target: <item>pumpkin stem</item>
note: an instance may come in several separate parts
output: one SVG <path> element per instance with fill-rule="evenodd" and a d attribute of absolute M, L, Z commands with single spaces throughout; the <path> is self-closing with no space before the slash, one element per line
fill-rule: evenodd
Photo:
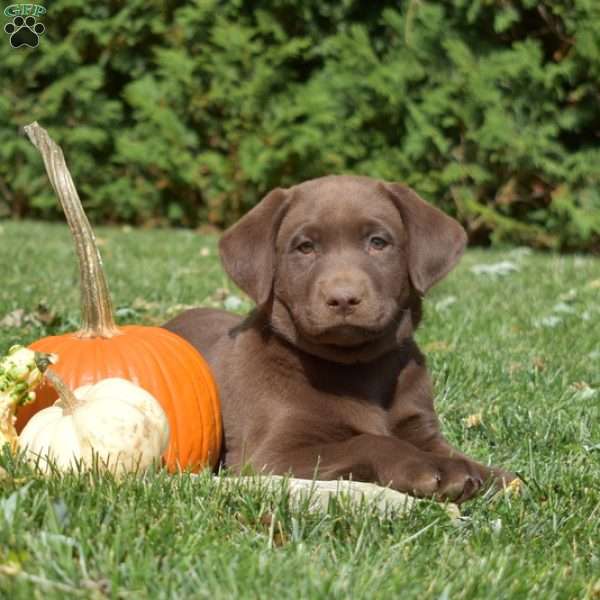
<path fill-rule="evenodd" d="M 54 388 L 58 394 L 62 403 L 66 409 L 63 413 L 70 414 L 75 408 L 75 407 L 81 403 L 70 389 L 64 382 L 60 376 L 51 369 L 47 369 L 44 374 L 47 379 Z"/>
<path fill-rule="evenodd" d="M 45 129 L 35 122 L 23 127 L 30 140 L 41 153 L 48 176 L 63 209 L 75 243 L 80 269 L 81 307 L 82 327 L 76 335 L 81 338 L 99 337 L 108 338 L 121 334 L 113 319 L 112 305 L 99 251 L 96 243 L 95 236 L 84 211 L 72 178 L 66 164 L 62 150 L 49 136 Z"/>

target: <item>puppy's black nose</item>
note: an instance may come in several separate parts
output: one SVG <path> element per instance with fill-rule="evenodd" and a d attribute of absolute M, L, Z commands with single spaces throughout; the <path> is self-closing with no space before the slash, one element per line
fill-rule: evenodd
<path fill-rule="evenodd" d="M 331 310 L 339 314 L 346 315 L 351 314 L 360 303 L 361 303 L 362 299 L 353 289 L 338 287 L 329 292 L 326 297 L 326 304 Z"/>

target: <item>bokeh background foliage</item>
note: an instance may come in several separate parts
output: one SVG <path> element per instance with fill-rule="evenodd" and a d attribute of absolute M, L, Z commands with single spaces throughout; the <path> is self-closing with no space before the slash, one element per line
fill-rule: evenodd
<path fill-rule="evenodd" d="M 6 37 L 0 47 L 0 215 L 52 218 L 60 216 L 37 152 L 19 132 L 19 127 L 37 118 L 63 147 L 88 213 L 93 221 L 226 226 L 255 204 L 270 189 L 328 173 L 356 173 L 404 181 L 462 221 L 474 242 L 513 242 L 571 250 L 600 250 L 600 3 L 596 0 L 468 0 L 438 1 L 284 0 L 109 1 L 55 0 L 42 20 L 47 29 L 37 49 L 11 48 Z"/>

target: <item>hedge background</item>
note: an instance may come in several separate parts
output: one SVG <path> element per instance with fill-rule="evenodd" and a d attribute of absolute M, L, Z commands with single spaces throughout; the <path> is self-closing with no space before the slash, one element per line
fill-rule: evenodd
<path fill-rule="evenodd" d="M 464 222 L 473 242 L 513 242 L 571 250 L 600 250 L 600 2 L 596 0 L 469 0 L 437 1 L 283 0 L 109 1 L 59 0 L 45 4 L 49 12 L 40 19 L 47 28 L 37 48 L 11 48 L 7 34 L 0 45 L 0 215 L 57 219 L 60 215 L 37 153 L 18 129 L 36 118 L 62 145 L 89 215 L 94 222 L 226 226 L 255 204 L 269 189 L 329 173 L 358 173 L 404 182 Z"/>

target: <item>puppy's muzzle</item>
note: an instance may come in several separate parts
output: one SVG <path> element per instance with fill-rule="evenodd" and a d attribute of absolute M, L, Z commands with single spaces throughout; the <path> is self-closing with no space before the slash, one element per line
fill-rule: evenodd
<path fill-rule="evenodd" d="M 320 298 L 329 314 L 338 317 L 345 317 L 354 313 L 365 299 L 367 295 L 367 285 L 361 278 L 344 276 L 338 276 L 321 282 L 320 289 Z"/>

